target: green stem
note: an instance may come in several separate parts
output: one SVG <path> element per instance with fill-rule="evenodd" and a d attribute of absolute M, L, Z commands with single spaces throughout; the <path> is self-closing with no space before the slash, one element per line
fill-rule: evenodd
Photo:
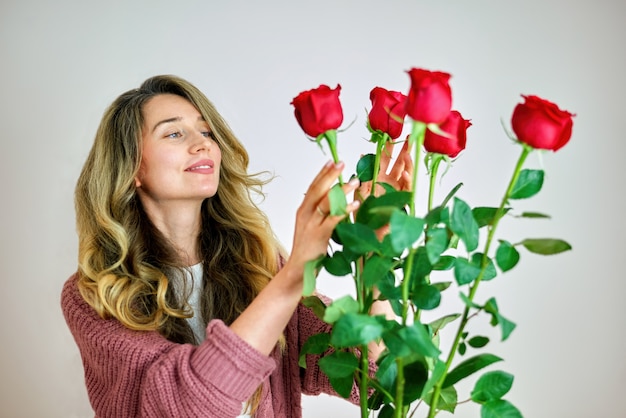
<path fill-rule="evenodd" d="M 375 192 L 380 168 L 380 159 L 386 143 L 389 139 L 388 133 L 384 133 L 376 143 L 377 145 L 374 164 L 372 184 L 371 186 L 370 195 L 376 196 Z"/>
<path fill-rule="evenodd" d="M 414 166 L 411 193 L 411 197 L 409 202 L 410 208 L 410 215 L 415 217 L 415 203 L 417 192 L 418 169 L 420 165 L 419 162 L 421 158 L 421 151 L 423 146 L 426 127 L 426 125 L 420 122 L 414 122 L 412 131 L 409 138 L 409 145 L 415 147 Z M 401 284 L 402 302 L 402 324 L 406 326 L 408 314 L 409 285 L 414 256 L 416 252 L 415 249 L 411 248 L 407 257 L 406 263 L 407 263 L 404 273 L 404 279 Z"/>
<path fill-rule="evenodd" d="M 442 159 L 440 155 L 431 154 L 432 158 L 432 165 L 430 169 L 430 181 L 429 185 L 428 206 L 428 213 L 432 210 L 436 180 L 439 165 Z"/>
<path fill-rule="evenodd" d="M 411 197 L 409 203 L 410 216 L 415 216 L 415 203 L 417 192 L 419 162 L 421 159 L 421 151 L 423 146 L 426 128 L 425 124 L 414 120 L 409 140 L 409 147 L 415 147 L 414 161 L 415 161 L 413 173 L 411 192 Z M 409 300 L 409 286 L 414 257 L 416 252 L 412 247 L 407 256 L 404 277 L 401 284 L 402 302 L 402 325 L 406 326 L 408 318 Z M 404 374 L 404 362 L 402 358 L 396 358 L 397 372 L 395 406 L 395 412 L 396 418 L 402 418 L 405 414 L 406 409 L 403 402 L 405 381 Z"/>
<path fill-rule="evenodd" d="M 409 137 L 409 146 L 415 146 L 415 151 L 413 177 L 412 182 L 411 199 L 409 203 L 410 211 L 410 216 L 415 216 L 415 200 L 417 193 L 417 182 L 421 156 L 421 151 L 423 146 L 426 128 L 425 123 L 414 121 L 413 124 L 411 133 Z"/>
<path fill-rule="evenodd" d="M 326 138 L 334 163 L 339 163 L 339 157 L 337 149 L 337 130 L 328 130 L 323 134 L 319 135 Z M 344 184 L 342 174 L 340 174 L 339 179 L 339 184 L 342 185 Z M 319 136 L 318 138 L 319 141 Z"/>
<path fill-rule="evenodd" d="M 360 402 L 361 418 L 368 418 L 369 411 L 368 404 L 369 366 L 368 353 L 368 349 L 367 345 L 361 345 L 361 360 L 360 364 L 361 368 L 361 378 L 359 381 L 359 388 Z"/>
<path fill-rule="evenodd" d="M 442 154 L 430 154 L 432 164 L 430 168 L 430 174 L 427 212 L 430 212 L 432 209 L 434 197 L 434 193 L 437 174 L 439 165 L 442 159 Z M 421 309 L 416 309 L 414 316 L 414 322 L 419 321 L 421 316 Z M 426 225 L 424 233 L 425 233 L 425 244 L 427 241 L 428 225 Z M 430 282 L 429 274 L 426 277 L 426 281 Z M 412 268 L 412 259 L 410 268 Z M 428 153 L 427 156 L 428 159 Z"/>
<path fill-rule="evenodd" d="M 501 219 L 504 213 L 504 209 L 516 183 L 526 158 L 533 149 L 529 146 L 523 144 L 522 152 L 517 162 L 512 176 L 500 205 L 495 215 L 493 222 L 490 226 L 481 262 L 481 271 L 470 288 L 468 296 L 469 302 L 473 301 L 475 295 L 486 270 L 488 263 L 488 252 L 500 219 Z M 460 342 L 462 334 L 469 319 L 469 313 L 470 307 L 466 304 L 461 321 L 446 362 L 444 372 L 434 387 L 431 405 L 429 411 L 428 418 L 434 418 L 436 413 L 436 409 L 444 380 L 451 365 Z"/>

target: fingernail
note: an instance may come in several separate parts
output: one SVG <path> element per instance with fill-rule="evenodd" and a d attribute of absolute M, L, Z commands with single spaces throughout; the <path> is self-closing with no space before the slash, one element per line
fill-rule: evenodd
<path fill-rule="evenodd" d="M 352 186 L 358 186 L 360 184 L 360 180 L 357 178 L 353 178 L 349 181 L 349 185 Z"/>
<path fill-rule="evenodd" d="M 330 167 L 334 164 L 332 160 L 328 160 L 325 164 L 325 167 Z"/>

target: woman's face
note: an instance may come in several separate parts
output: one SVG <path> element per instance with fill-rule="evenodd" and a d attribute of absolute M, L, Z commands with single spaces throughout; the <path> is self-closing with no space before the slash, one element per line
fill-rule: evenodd
<path fill-rule="evenodd" d="M 178 204 L 188 202 L 200 202 L 206 198 L 214 196 L 218 189 L 221 152 L 211 133 L 208 125 L 196 108 L 187 99 L 171 94 L 163 94 L 151 98 L 143 107 L 144 124 L 142 130 L 142 160 L 135 182 L 139 196 L 144 206 L 158 207 L 170 204 Z"/>

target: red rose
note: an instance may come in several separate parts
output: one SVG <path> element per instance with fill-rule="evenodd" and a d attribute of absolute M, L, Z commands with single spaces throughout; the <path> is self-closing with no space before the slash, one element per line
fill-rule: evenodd
<path fill-rule="evenodd" d="M 452 104 L 451 89 L 448 83 L 451 74 L 436 71 L 434 72 L 422 69 L 414 68 L 408 71 L 411 80 L 411 85 L 408 96 L 407 107 L 407 113 L 413 120 L 425 123 L 442 123 L 450 113 Z"/>
<path fill-rule="evenodd" d="M 372 108 L 369 113 L 368 117 L 370 126 L 374 131 L 378 130 L 388 134 L 392 139 L 396 139 L 401 135 L 404 125 L 404 120 L 406 113 L 406 104 L 407 96 L 397 91 L 389 91 L 381 87 L 376 87 L 370 91 L 370 99 L 372 104 Z"/>
<path fill-rule="evenodd" d="M 343 113 L 339 98 L 341 86 L 339 84 L 334 90 L 326 85 L 321 85 L 317 88 L 302 92 L 292 100 L 291 104 L 295 107 L 295 116 L 299 124 L 306 134 L 312 137 L 317 137 L 328 130 L 337 129 L 343 121 Z"/>
<path fill-rule="evenodd" d="M 533 95 L 529 96 L 522 95 L 526 101 L 517 105 L 514 110 L 512 117 L 512 128 L 519 141 L 527 144 L 534 148 L 556 151 L 565 145 L 569 140 L 571 136 L 573 123 L 572 118 L 574 115 L 567 111 L 559 109 L 557 105 Z"/>
<path fill-rule="evenodd" d="M 449 113 L 448 117 L 444 122 L 440 124 L 440 129 L 452 136 L 452 138 L 439 135 L 430 130 L 426 130 L 424 141 L 424 146 L 427 151 L 433 153 L 445 154 L 452 158 L 456 157 L 461 151 L 465 149 L 466 143 L 466 131 L 471 125 L 470 121 L 464 119 L 458 111 L 453 110 Z"/>

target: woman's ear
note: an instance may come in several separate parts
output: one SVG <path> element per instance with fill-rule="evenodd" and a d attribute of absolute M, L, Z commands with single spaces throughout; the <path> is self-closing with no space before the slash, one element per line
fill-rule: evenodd
<path fill-rule="evenodd" d="M 135 177 L 135 186 L 136 188 L 140 188 L 141 186 L 141 182 L 138 177 Z"/>

